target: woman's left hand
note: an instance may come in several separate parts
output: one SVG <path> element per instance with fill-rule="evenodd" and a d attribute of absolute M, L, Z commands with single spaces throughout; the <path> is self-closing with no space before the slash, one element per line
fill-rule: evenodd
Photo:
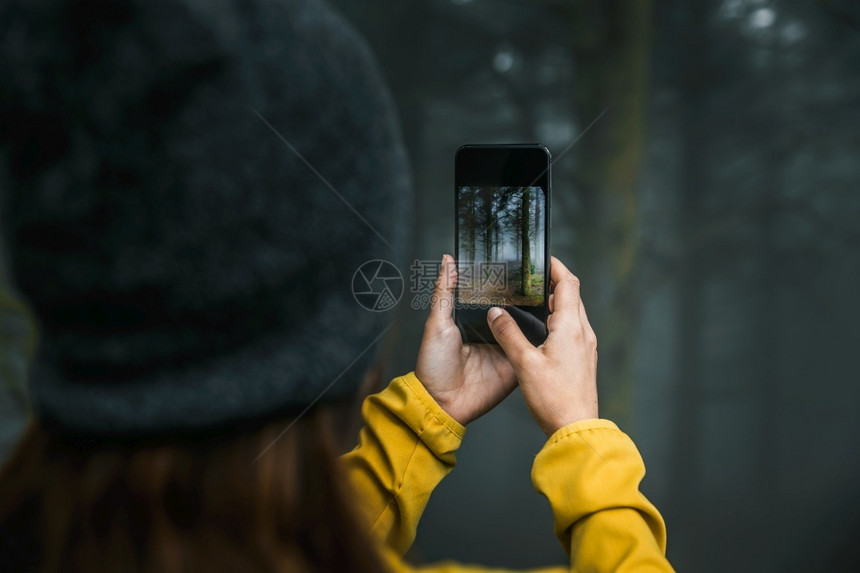
<path fill-rule="evenodd" d="M 494 344 L 464 344 L 460 332 L 453 319 L 454 290 L 457 280 L 456 264 L 450 255 L 443 255 L 442 263 L 431 300 L 431 310 L 426 322 L 415 370 L 415 374 L 430 394 L 449 415 L 464 425 L 486 413 L 498 404 L 513 390 L 517 383 L 513 368 L 502 350 Z"/>

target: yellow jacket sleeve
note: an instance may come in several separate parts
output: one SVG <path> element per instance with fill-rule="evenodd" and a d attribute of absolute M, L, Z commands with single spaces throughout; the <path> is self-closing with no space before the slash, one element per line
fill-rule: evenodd
<path fill-rule="evenodd" d="M 609 420 L 595 419 L 573 423 L 562 428 L 552 435 L 535 459 L 532 472 L 532 480 L 537 490 L 549 500 L 553 512 L 555 532 L 571 559 L 571 571 L 672 571 L 666 556 L 666 528 L 661 515 L 638 489 L 645 472 L 644 463 L 632 440 Z"/>
<path fill-rule="evenodd" d="M 637 489 L 644 473 L 644 465 L 632 441 L 611 422 L 604 420 L 589 420 L 564 427 L 553 435 L 535 459 L 532 476 L 536 489 L 548 498 L 553 511 L 556 533 L 571 558 L 571 566 L 540 570 L 549 572 L 576 571 L 672 570 L 665 558 L 665 527 L 659 513 Z M 394 379 L 386 389 L 367 398 L 362 407 L 363 426 L 356 448 L 342 457 L 348 477 L 358 496 L 361 511 L 373 535 L 381 543 L 384 557 L 393 571 L 414 571 L 400 559 L 415 539 L 418 523 L 433 489 L 455 465 L 455 456 L 466 430 L 436 403 L 413 373 Z M 489 572 L 486 568 L 445 563 L 417 569 L 426 573 Z"/>
<path fill-rule="evenodd" d="M 365 399 L 362 408 L 363 427 L 360 432 L 358 444 L 353 451 L 342 456 L 350 480 L 358 495 L 362 511 L 373 533 L 385 546 L 401 556 L 408 550 L 414 540 L 418 523 L 433 489 L 455 465 L 455 454 L 465 433 L 465 428 L 445 412 L 427 392 L 414 374 L 410 373 L 394 379 L 386 389 Z"/>

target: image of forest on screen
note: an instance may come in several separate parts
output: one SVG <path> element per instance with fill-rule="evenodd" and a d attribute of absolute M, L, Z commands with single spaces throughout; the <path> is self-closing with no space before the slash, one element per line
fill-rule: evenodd
<path fill-rule="evenodd" d="M 459 300 L 460 304 L 491 305 L 503 304 L 522 306 L 541 306 L 544 300 L 545 250 L 545 195 L 540 187 L 463 186 L 458 189 L 458 238 Z"/>

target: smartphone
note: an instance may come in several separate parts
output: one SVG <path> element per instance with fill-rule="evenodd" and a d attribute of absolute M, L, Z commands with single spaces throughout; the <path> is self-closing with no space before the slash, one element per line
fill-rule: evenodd
<path fill-rule="evenodd" d="M 496 343 L 486 319 L 488 309 L 494 306 L 503 307 L 512 315 L 529 341 L 536 346 L 544 342 L 547 336 L 550 253 L 551 156 L 547 148 L 539 144 L 510 144 L 506 145 L 464 145 L 457 150 L 455 157 L 455 257 L 458 273 L 454 304 L 454 318 L 466 343 Z"/>

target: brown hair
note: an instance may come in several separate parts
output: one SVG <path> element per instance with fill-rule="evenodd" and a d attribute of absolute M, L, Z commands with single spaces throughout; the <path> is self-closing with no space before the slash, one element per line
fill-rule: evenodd
<path fill-rule="evenodd" d="M 359 525 L 350 493 L 337 464 L 331 410 L 317 409 L 296 421 L 280 438 L 289 420 L 237 435 L 132 445 L 110 444 L 73 440 L 50 433 L 35 423 L 30 426 L 0 476 L 0 562 L 17 570 L 196 571 L 219 570 L 252 571 L 310 571 L 379 572 L 385 569 L 366 526 Z"/>

